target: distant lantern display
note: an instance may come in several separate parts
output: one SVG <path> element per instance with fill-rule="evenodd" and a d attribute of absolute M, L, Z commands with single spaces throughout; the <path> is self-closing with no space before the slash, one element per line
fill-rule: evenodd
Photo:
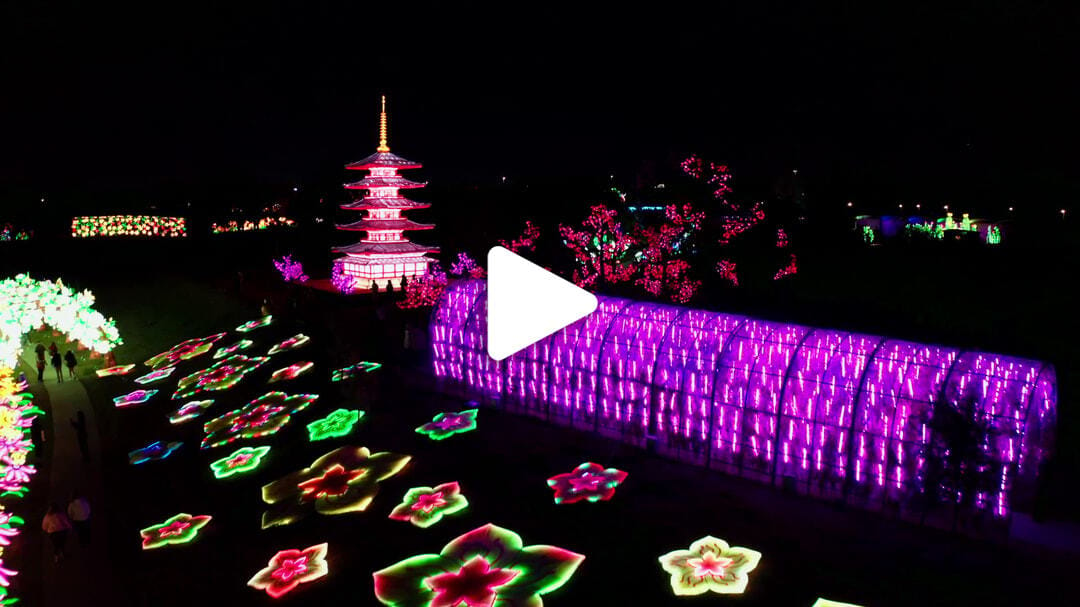
<path fill-rule="evenodd" d="M 359 221 L 337 226 L 339 230 L 367 232 L 364 239 L 352 245 L 336 247 L 332 251 L 347 255 L 335 261 L 344 275 L 354 279 L 354 289 L 385 288 L 388 282 L 400 289 L 402 280 L 426 275 L 431 259 L 424 254 L 438 252 L 438 248 L 414 243 L 404 237 L 404 231 L 432 229 L 434 225 L 417 223 L 402 216 L 403 211 L 426 208 L 431 205 L 410 200 L 398 193 L 402 189 L 413 189 L 423 187 L 424 183 L 411 181 L 396 174 L 399 169 L 421 168 L 421 164 L 407 160 L 390 152 L 387 136 L 386 100 L 384 95 L 382 102 L 379 145 L 375 154 L 346 166 L 350 170 L 365 170 L 369 172 L 363 179 L 344 185 L 347 190 L 367 190 L 362 198 L 341 206 L 345 210 L 366 211 L 366 216 Z"/>

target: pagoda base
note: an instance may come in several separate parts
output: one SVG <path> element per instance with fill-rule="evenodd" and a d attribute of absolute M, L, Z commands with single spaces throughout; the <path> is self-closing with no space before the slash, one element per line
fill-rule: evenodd
<path fill-rule="evenodd" d="M 428 274 L 428 264 L 433 260 L 423 257 L 387 259 L 385 264 L 368 258 L 345 257 L 334 261 L 342 267 L 342 273 L 354 280 L 353 286 L 355 290 L 386 290 L 391 284 L 396 291 L 402 289 L 402 279 L 412 280 Z"/>

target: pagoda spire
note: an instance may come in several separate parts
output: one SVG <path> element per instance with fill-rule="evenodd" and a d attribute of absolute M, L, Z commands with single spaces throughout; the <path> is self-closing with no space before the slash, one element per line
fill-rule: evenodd
<path fill-rule="evenodd" d="M 388 144 L 387 127 L 386 98 L 384 94 L 381 98 L 380 131 L 379 144 L 377 148 L 377 152 L 389 152 L 390 150 Z"/>

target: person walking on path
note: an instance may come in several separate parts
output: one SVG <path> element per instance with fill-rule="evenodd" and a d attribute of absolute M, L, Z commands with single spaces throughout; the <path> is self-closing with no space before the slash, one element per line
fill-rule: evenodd
<path fill-rule="evenodd" d="M 79 492 L 73 492 L 72 497 L 68 505 L 67 510 L 68 517 L 74 526 L 79 543 L 84 546 L 90 543 L 91 535 L 90 519 L 91 511 L 89 503 Z"/>
<path fill-rule="evenodd" d="M 54 554 L 54 562 L 59 562 L 65 555 L 65 547 L 68 534 L 71 528 L 71 524 L 64 512 L 61 510 L 58 504 L 54 502 L 50 505 L 41 525 L 42 529 L 49 537 L 53 544 Z"/>
<path fill-rule="evenodd" d="M 33 447 L 33 451 L 36 456 L 40 458 L 42 455 L 42 451 L 44 443 L 44 426 L 41 421 L 42 415 L 35 415 L 31 423 L 31 442 Z"/>
<path fill-rule="evenodd" d="M 50 356 L 53 355 L 58 354 L 59 350 L 55 342 L 55 341 L 50 344 L 50 345 L 48 349 Z"/>
<path fill-rule="evenodd" d="M 68 350 L 64 356 L 64 361 L 67 367 L 69 374 L 69 378 L 73 379 L 76 377 L 75 373 L 75 369 L 77 364 L 77 360 L 75 355 L 72 350 Z"/>
<path fill-rule="evenodd" d="M 78 445 L 84 462 L 90 461 L 87 431 L 85 413 L 81 410 L 77 412 L 77 416 L 75 420 L 71 420 L 71 426 L 75 429 Z"/>
<path fill-rule="evenodd" d="M 35 347 L 35 352 L 38 360 L 45 360 L 46 349 L 44 345 L 39 342 Z"/>
<path fill-rule="evenodd" d="M 54 368 L 56 370 L 58 382 L 62 383 L 63 379 L 62 370 L 62 360 L 59 352 L 54 352 L 51 356 L 51 364 Z"/>
<path fill-rule="evenodd" d="M 43 357 L 37 360 L 38 379 L 39 383 L 44 382 L 44 374 L 47 364 Z"/>

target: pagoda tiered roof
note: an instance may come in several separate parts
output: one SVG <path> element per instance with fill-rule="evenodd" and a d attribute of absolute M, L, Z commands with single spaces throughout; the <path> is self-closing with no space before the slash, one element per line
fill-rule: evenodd
<path fill-rule="evenodd" d="M 395 264 L 430 262 L 434 260 L 421 256 L 403 257 L 348 257 L 351 264 L 365 266 L 381 266 Z"/>
<path fill-rule="evenodd" d="M 393 168 L 402 169 L 421 168 L 421 163 L 410 161 L 390 152 L 377 152 L 359 161 L 351 163 L 346 165 L 346 169 L 355 170 L 365 170 L 375 168 Z"/>
<path fill-rule="evenodd" d="M 413 201 L 402 197 L 379 197 L 368 196 L 352 202 L 340 205 L 340 209 L 349 210 L 386 209 L 416 209 L 427 208 L 431 206 L 430 204 Z"/>
<path fill-rule="evenodd" d="M 392 187 L 406 189 L 424 187 L 424 183 L 412 181 L 396 175 L 392 176 L 374 176 L 368 175 L 359 181 L 345 184 L 345 189 L 363 189 L 385 187 Z"/>
<path fill-rule="evenodd" d="M 434 228 L 434 224 L 423 224 L 407 219 L 362 219 L 353 223 L 336 225 L 336 228 L 342 230 L 425 230 Z"/>
<path fill-rule="evenodd" d="M 332 248 L 333 252 L 343 253 L 351 255 L 366 254 L 390 254 L 397 255 L 418 254 L 430 252 L 438 252 L 440 248 L 427 246 L 407 241 L 404 242 L 361 242 L 351 245 Z"/>

